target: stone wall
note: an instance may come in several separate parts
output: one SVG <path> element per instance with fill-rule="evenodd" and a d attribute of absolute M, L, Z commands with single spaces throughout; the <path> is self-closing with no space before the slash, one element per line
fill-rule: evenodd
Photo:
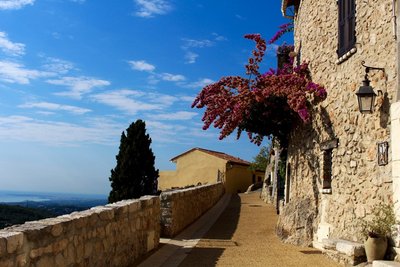
<path fill-rule="evenodd" d="M 145 196 L 137 200 L 122 201 L 104 206 L 97 207 L 84 211 L 61 216 L 54 218 L 30 222 L 20 225 L 7 228 L 0 231 L 0 266 L 4 267 L 25 266 L 43 267 L 60 266 L 131 266 L 141 256 L 158 246 L 160 231 L 160 201 L 158 197 Z"/>
<path fill-rule="evenodd" d="M 224 187 L 222 183 L 218 183 L 216 184 L 200 186 L 186 189 L 164 192 L 160 195 L 161 203 L 161 235 L 167 237 L 172 237 L 180 232 L 199 217 L 206 211 L 209 209 L 220 199 L 224 192 Z"/>
<path fill-rule="evenodd" d="M 394 101 L 397 88 L 397 68 L 396 55 L 397 44 L 393 35 L 392 0 L 372 1 L 356 0 L 356 52 L 340 63 L 336 54 L 338 39 L 338 9 L 336 0 L 321 1 L 317 0 L 301 1 L 295 20 L 295 45 L 299 62 L 308 61 L 313 81 L 326 87 L 329 97 L 313 111 L 312 124 L 298 127 L 293 131 L 288 151 L 288 162 L 290 166 L 290 188 L 286 193 L 286 202 L 278 227 L 285 238 L 293 243 L 308 245 L 313 242 L 319 242 L 324 238 L 340 238 L 355 241 L 363 240 L 359 220 L 369 217 L 375 204 L 380 203 L 392 203 L 392 192 L 391 154 L 389 150 L 389 164 L 379 166 L 377 160 L 377 143 L 385 141 L 390 142 L 390 105 Z M 385 68 L 385 73 L 371 71 L 369 76 L 375 91 L 382 90 L 383 94 L 377 96 L 374 114 L 360 114 L 355 93 L 364 79 L 365 69 L 360 62 L 364 60 L 366 65 Z M 323 168 L 324 168 L 322 143 L 338 138 L 338 146 L 332 149 L 332 172 L 331 190 L 322 190 Z"/>

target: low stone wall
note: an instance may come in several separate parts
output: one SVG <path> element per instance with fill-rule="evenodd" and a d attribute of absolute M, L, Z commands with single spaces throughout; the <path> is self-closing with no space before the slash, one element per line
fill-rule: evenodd
<path fill-rule="evenodd" d="M 152 196 L 146 196 L 139 199 L 122 201 L 84 211 L 61 216 L 54 218 L 30 222 L 0 230 L 0 266 L 4 267 L 25 266 L 45 267 L 54 266 L 130 266 L 141 256 L 158 246 L 160 233 L 160 201 L 158 197 Z"/>
<path fill-rule="evenodd" d="M 161 201 L 161 235 L 167 237 L 173 237 L 194 221 L 215 204 L 220 199 L 224 192 L 224 188 L 222 183 L 218 183 L 216 184 L 200 186 L 191 188 L 172 191 L 162 193 L 160 197 Z"/>

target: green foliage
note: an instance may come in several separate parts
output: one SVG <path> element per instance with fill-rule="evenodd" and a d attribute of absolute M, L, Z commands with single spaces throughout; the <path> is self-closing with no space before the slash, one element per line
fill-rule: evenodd
<path fill-rule="evenodd" d="M 361 222 L 363 231 L 363 233 L 367 239 L 368 236 L 373 237 L 382 237 L 384 236 L 389 237 L 392 232 L 392 227 L 397 223 L 395 215 L 393 209 L 392 204 L 379 204 L 374 206 L 372 214 L 372 220 L 364 220 Z"/>
<path fill-rule="evenodd" d="M 267 146 L 262 146 L 258 154 L 253 158 L 253 162 L 251 163 L 250 168 L 252 171 L 261 170 L 263 171 L 266 170 L 270 157 L 270 153 L 271 145 Z"/>
<path fill-rule="evenodd" d="M 17 224 L 22 224 L 28 221 L 32 221 L 52 217 L 54 216 L 54 214 L 45 210 L 39 209 L 29 208 L 15 205 L 0 205 L 0 229 L 9 226 Z"/>
<path fill-rule="evenodd" d="M 121 140 L 118 155 L 116 156 L 117 164 L 115 168 L 111 172 L 110 180 L 112 189 L 108 199 L 110 203 L 125 199 L 139 198 L 144 195 L 151 195 L 156 194 L 157 188 L 157 180 L 159 171 L 155 169 L 154 165 L 155 161 L 155 157 L 150 147 L 151 143 L 151 139 L 148 134 L 146 134 L 145 122 L 141 120 L 137 120 L 136 122 L 131 124 L 121 136 Z"/>
<path fill-rule="evenodd" d="M 283 149 L 280 154 L 280 159 L 278 163 L 278 177 L 282 178 L 284 182 L 284 180 L 286 176 L 286 172 L 287 154 L 287 150 L 285 149 Z"/>

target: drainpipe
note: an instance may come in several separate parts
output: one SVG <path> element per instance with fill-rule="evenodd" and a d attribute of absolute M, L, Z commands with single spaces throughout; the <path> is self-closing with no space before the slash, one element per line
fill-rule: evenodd
<path fill-rule="evenodd" d="M 392 21 L 393 31 L 393 35 L 394 39 L 397 39 L 397 24 L 396 7 L 396 0 L 392 0 Z"/>
<path fill-rule="evenodd" d="M 395 101 L 400 101 L 400 79 L 399 75 L 400 71 L 400 43 L 398 39 L 395 39 L 397 43 L 397 86 L 396 90 Z M 396 37 L 400 34 L 400 30 L 399 27 L 394 26 L 399 24 L 399 20 L 398 22 L 400 15 L 399 11 L 400 9 L 400 3 L 398 0 L 396 6 L 396 0 L 393 0 L 393 4 L 392 8 L 394 16 L 393 28 L 394 27 L 395 27 Z"/>

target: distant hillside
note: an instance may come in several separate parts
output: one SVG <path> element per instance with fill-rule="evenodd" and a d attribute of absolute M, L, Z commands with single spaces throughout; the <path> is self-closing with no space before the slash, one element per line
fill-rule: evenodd
<path fill-rule="evenodd" d="M 29 208 L 15 205 L 6 205 L 0 204 L 0 229 L 16 224 L 22 224 L 28 221 L 38 220 L 55 216 L 55 214 L 46 210 L 33 208 Z"/>
<path fill-rule="evenodd" d="M 9 203 L 5 204 L 0 202 L 0 229 L 16 224 L 22 224 L 28 221 L 38 220 L 46 218 L 56 217 L 61 215 L 73 213 L 72 212 L 85 210 L 95 206 L 99 206 L 107 204 L 107 199 L 73 199 L 65 200 L 65 199 L 45 201 L 29 201 Z"/>

